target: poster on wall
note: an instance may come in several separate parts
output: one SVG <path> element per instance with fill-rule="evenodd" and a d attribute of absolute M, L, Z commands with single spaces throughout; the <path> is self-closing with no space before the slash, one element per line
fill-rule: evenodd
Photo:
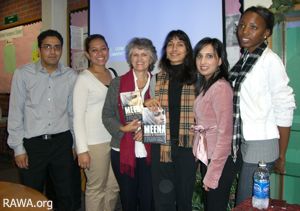
<path fill-rule="evenodd" d="M 241 13 L 240 11 L 242 6 L 240 2 L 242 2 L 239 0 L 226 0 L 225 7 L 225 18 L 226 38 L 226 50 L 228 55 L 228 59 L 230 66 L 231 69 L 238 60 L 240 56 L 240 49 L 236 35 L 236 27 L 238 23 Z"/>
<path fill-rule="evenodd" d="M 28 63 L 37 61 L 39 57 L 38 50 L 37 37 L 41 30 L 42 24 L 40 21 L 35 23 L 16 27 L 0 31 L 0 89 L 0 93 L 9 93 L 13 74 L 16 68 L 18 68 Z"/>
<path fill-rule="evenodd" d="M 71 52 L 70 59 L 70 64 L 73 69 L 77 71 L 81 71 L 88 68 L 88 61 L 84 53 L 84 42 L 86 38 L 88 35 L 88 11 L 85 9 L 81 11 L 71 12 L 70 17 L 70 24 L 71 22 L 70 29 L 70 54 Z"/>

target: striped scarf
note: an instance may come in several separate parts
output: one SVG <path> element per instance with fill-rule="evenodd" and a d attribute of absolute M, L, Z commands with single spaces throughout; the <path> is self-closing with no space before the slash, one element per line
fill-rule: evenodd
<path fill-rule="evenodd" d="M 259 57 L 260 57 L 267 46 L 265 43 L 263 43 L 258 47 L 251 53 L 250 53 L 246 50 L 243 54 L 240 59 L 232 69 L 229 73 L 229 80 L 232 82 L 234 94 L 233 99 L 233 121 L 234 125 L 233 129 L 232 148 L 232 154 L 234 162 L 236 161 L 237 155 L 238 149 L 239 151 L 240 144 L 243 138 L 242 129 L 242 121 L 240 113 L 240 92 L 241 86 L 246 77 L 247 73 L 249 73 L 255 64 Z"/>
<path fill-rule="evenodd" d="M 185 84 L 182 89 L 181 95 L 180 114 L 179 135 L 178 146 L 183 147 L 193 147 L 194 132 L 189 129 L 194 123 L 193 107 L 195 98 L 195 89 L 194 85 L 187 85 Z M 155 89 L 155 97 L 160 103 L 162 108 L 164 108 L 166 112 L 166 144 L 160 146 L 160 162 L 172 162 L 171 149 L 170 129 L 169 114 L 168 104 L 169 76 L 166 72 L 162 71 L 157 74 L 156 84 Z"/>

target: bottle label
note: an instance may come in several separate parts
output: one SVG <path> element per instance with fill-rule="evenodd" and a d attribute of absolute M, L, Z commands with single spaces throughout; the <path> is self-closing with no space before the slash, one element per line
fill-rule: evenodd
<path fill-rule="evenodd" d="M 269 194 L 270 182 L 267 180 L 254 180 L 253 191 L 253 196 L 260 199 L 264 199 L 269 198 Z"/>

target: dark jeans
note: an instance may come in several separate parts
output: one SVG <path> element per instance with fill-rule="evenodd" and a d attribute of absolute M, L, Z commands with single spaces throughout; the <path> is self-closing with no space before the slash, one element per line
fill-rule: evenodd
<path fill-rule="evenodd" d="M 133 178 L 125 174 L 120 174 L 120 152 L 111 149 L 111 160 L 112 168 L 120 188 L 120 195 L 122 207 L 122 211 L 153 211 L 153 196 L 152 187 L 151 170 L 151 166 L 146 164 L 146 158 L 136 158 L 136 163 L 135 174 Z"/>
<path fill-rule="evenodd" d="M 48 140 L 44 140 L 40 137 L 35 137 L 28 139 L 24 139 L 24 146 L 26 150 L 28 156 L 29 162 L 29 169 L 20 169 L 20 176 L 22 184 L 33 188 L 43 193 L 45 183 L 48 173 L 53 183 L 57 201 L 55 203 L 57 206 L 57 210 L 62 211 L 70 211 L 74 210 L 74 202 L 72 185 L 72 181 L 74 166 L 74 162 L 73 158 L 72 149 L 73 140 L 70 131 L 68 131 L 55 135 L 52 139 Z"/>
<path fill-rule="evenodd" d="M 172 147 L 172 162 L 168 163 L 164 163 L 160 162 L 160 145 L 154 144 L 152 146 L 152 176 L 154 197 L 155 209 L 157 211 L 192 211 L 192 197 L 194 189 L 196 176 L 196 165 L 195 158 L 192 152 L 192 149 L 190 148 L 179 147 L 174 145 Z"/>
<path fill-rule="evenodd" d="M 220 178 L 218 187 L 216 189 L 212 189 L 208 191 L 202 190 L 204 194 L 204 207 L 206 211 L 225 211 L 227 210 L 228 200 L 229 202 L 230 191 L 233 181 L 236 177 L 238 169 L 236 165 L 238 165 L 237 164 L 233 162 L 232 156 L 229 156 L 226 162 Z M 203 179 L 207 171 L 207 166 L 201 162 L 200 163 L 200 172 Z"/>

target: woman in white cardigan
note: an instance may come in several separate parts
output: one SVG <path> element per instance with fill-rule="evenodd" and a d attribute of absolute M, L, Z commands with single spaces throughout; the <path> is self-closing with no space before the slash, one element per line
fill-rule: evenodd
<path fill-rule="evenodd" d="M 267 45 L 266 41 L 269 36 L 271 36 L 274 24 L 274 14 L 270 12 L 266 7 L 248 7 L 244 12 L 239 21 L 237 28 L 237 33 L 240 46 L 244 51 L 240 59 L 231 70 L 229 78 L 232 82 L 234 91 L 233 103 L 234 117 L 233 144 L 234 159 L 238 154 L 239 147 L 242 155 L 242 166 L 239 180 L 236 203 L 239 204 L 248 198 L 252 196 L 253 180 L 253 174 L 260 160 L 264 160 L 267 164 L 268 170 L 274 170 L 279 173 L 284 173 L 285 158 L 287 149 L 295 104 L 293 89 L 288 85 L 289 81 L 286 71 L 281 60 Z"/>
<path fill-rule="evenodd" d="M 111 136 L 105 128 L 102 122 L 102 110 L 108 87 L 112 79 L 116 74 L 113 70 L 105 68 L 109 57 L 109 49 L 106 41 L 103 35 L 95 34 L 89 36 L 85 41 L 86 55 L 90 62 L 90 67 L 80 73 L 75 84 L 73 96 L 74 122 L 74 128 L 76 144 L 76 151 L 78 155 L 78 163 L 80 167 L 84 169 L 87 180 L 85 196 L 86 211 L 102 210 L 107 211 L 114 210 L 118 198 L 119 188 L 112 170 L 110 160 L 110 144 Z"/>

